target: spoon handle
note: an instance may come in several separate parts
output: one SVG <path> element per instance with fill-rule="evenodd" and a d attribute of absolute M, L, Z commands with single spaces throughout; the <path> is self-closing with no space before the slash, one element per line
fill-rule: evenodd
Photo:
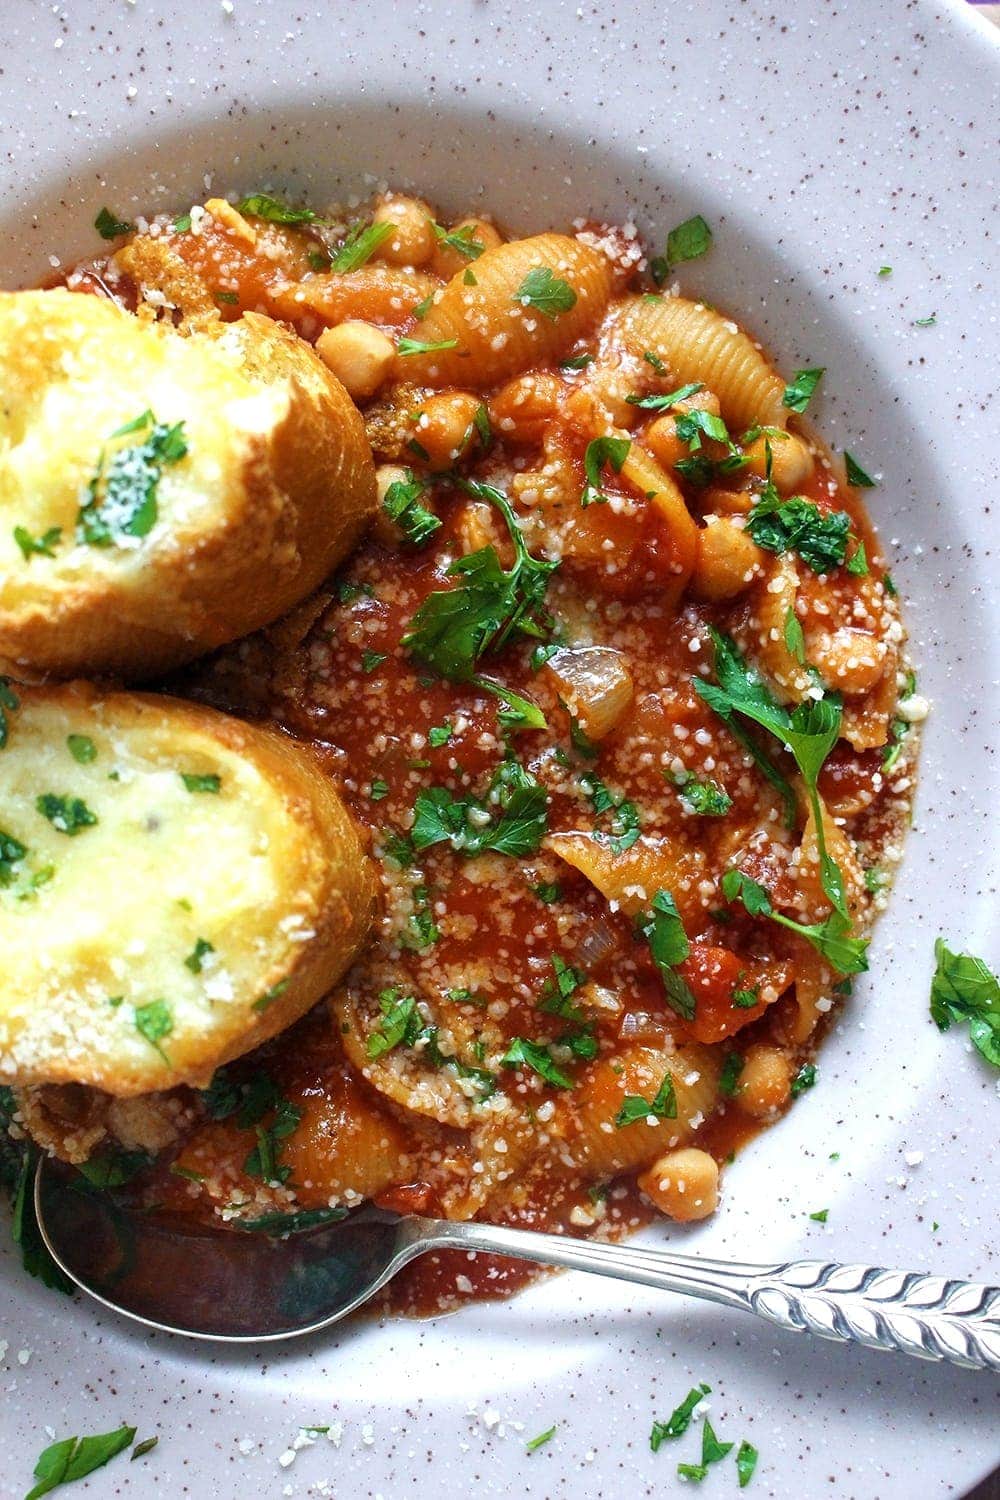
<path fill-rule="evenodd" d="M 808 1260 L 761 1265 L 713 1260 L 628 1244 L 608 1244 L 478 1223 L 424 1222 L 419 1234 L 421 1249 L 450 1248 L 488 1252 L 604 1275 L 696 1297 L 753 1313 L 787 1330 L 809 1332 L 820 1337 L 962 1366 L 1000 1371 L 1000 1288 L 921 1272 L 894 1271 L 875 1266 Z"/>

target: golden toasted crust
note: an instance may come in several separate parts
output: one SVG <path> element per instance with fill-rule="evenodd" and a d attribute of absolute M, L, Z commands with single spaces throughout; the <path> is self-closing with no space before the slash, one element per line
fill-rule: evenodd
<path fill-rule="evenodd" d="M 368 931 L 374 910 L 375 882 L 359 834 L 333 786 L 310 753 L 271 729 L 246 724 L 202 706 L 152 694 L 107 693 L 79 683 L 59 687 L 19 688 L 0 762 L 0 933 L 7 977 L 0 995 L 0 1081 L 19 1084 L 83 1083 L 120 1097 L 149 1093 L 184 1083 L 205 1086 L 216 1068 L 286 1028 L 327 991 L 349 964 Z"/>
<path fill-rule="evenodd" d="M 215 323 L 185 337 L 168 325 L 140 321 L 101 298 L 60 290 L 0 294 L 0 359 L 5 369 L 5 401 L 0 417 L 0 655 L 25 668 L 57 676 L 113 674 L 137 681 L 179 665 L 274 620 L 312 591 L 356 543 L 375 508 L 374 469 L 360 416 L 344 390 L 307 345 L 269 319 L 252 313 L 230 325 Z M 186 453 L 160 465 L 155 488 L 157 518 L 146 536 L 118 536 L 109 546 L 79 540 L 80 512 L 102 456 L 142 442 L 149 430 L 114 438 L 115 432 L 147 411 L 165 427 L 181 422 Z M 23 554 L 13 530 L 38 541 L 49 535 L 47 550 Z"/>

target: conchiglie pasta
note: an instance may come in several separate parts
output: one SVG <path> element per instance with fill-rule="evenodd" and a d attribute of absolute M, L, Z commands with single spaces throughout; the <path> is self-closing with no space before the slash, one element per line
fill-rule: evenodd
<path fill-rule="evenodd" d="M 623 337 L 630 352 L 652 352 L 669 371 L 669 378 L 679 384 L 700 381 L 718 396 L 724 418 L 731 429 L 739 432 L 757 424 L 784 428 L 789 414 L 782 404 L 785 384 L 747 334 L 711 308 L 684 298 L 666 296 L 656 299 L 632 298 L 622 320 Z"/>
<path fill-rule="evenodd" d="M 590 1178 L 608 1177 L 646 1165 L 672 1147 L 688 1141 L 699 1123 L 714 1109 L 720 1063 L 711 1049 L 692 1044 L 671 1052 L 659 1047 L 635 1045 L 618 1049 L 614 1059 L 595 1062 L 579 1082 L 568 1105 L 559 1151 Z M 653 1101 L 669 1072 L 676 1104 L 676 1117 L 645 1115 L 633 1123 L 619 1127 L 615 1122 L 627 1095 Z"/>
<path fill-rule="evenodd" d="M 702 899 L 697 893 L 698 883 L 705 869 L 704 851 L 664 839 L 641 837 L 627 850 L 617 854 L 607 844 L 591 833 L 552 833 L 543 846 L 578 870 L 611 902 L 628 915 L 634 915 L 647 908 L 657 891 L 666 889 L 672 893 L 683 916 L 696 918 L 702 908 Z"/>
<path fill-rule="evenodd" d="M 673 552 L 674 581 L 663 603 L 675 602 L 684 591 L 695 565 L 698 551 L 698 528 L 687 509 L 683 496 L 677 484 L 665 469 L 638 442 L 633 442 L 622 465 L 621 475 L 631 487 L 646 497 L 662 518 L 669 530 Z"/>
<path fill-rule="evenodd" d="M 602 253 L 568 236 L 545 234 L 488 249 L 473 263 L 474 284 L 467 284 L 464 271 L 455 275 L 411 335 L 422 343 L 452 345 L 432 352 L 399 356 L 398 377 L 436 386 L 455 383 L 480 387 L 508 378 L 527 366 L 557 359 L 597 320 L 606 305 L 611 289 L 611 264 Z M 521 294 L 527 278 L 534 271 L 546 282 L 527 306 Z"/>

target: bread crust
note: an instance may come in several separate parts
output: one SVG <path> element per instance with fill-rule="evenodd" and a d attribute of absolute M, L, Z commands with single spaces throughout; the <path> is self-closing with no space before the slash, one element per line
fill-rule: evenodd
<path fill-rule="evenodd" d="M 208 1082 L 215 1069 L 289 1027 L 329 990 L 355 956 L 375 915 L 376 881 L 358 830 L 330 779 L 310 751 L 268 727 L 245 723 L 198 704 L 152 694 L 104 693 L 88 683 L 17 689 L 20 707 L 11 713 L 8 744 L 0 753 L 4 832 L 42 851 L 47 836 L 56 872 L 25 902 L 10 885 L 0 892 L 0 926 L 8 952 L 26 951 L 23 970 L 9 975 L 0 997 L 0 1081 L 20 1085 L 79 1083 L 122 1097 Z M 218 832 L 242 818 L 248 827 L 244 844 L 265 862 L 260 907 L 251 902 L 249 870 L 209 869 Z M 100 818 L 77 837 L 55 837 L 36 811 L 36 796 L 53 788 L 80 795 Z M 184 962 L 195 933 L 213 943 L 211 963 L 224 965 L 229 992 L 221 1003 Z M 171 996 L 172 1028 L 156 1046 L 137 1033 L 134 1007 L 161 993 Z M 190 795 L 178 769 L 217 766 L 222 788 L 220 795 Z M 64 751 L 67 734 L 88 736 L 97 752 L 83 767 Z M 82 881 L 113 880 L 106 894 L 72 886 L 74 868 Z M 235 895 L 229 904 L 213 895 L 232 872 Z M 80 904 L 97 915 L 94 923 L 81 918 L 79 943 L 73 927 Z M 129 907 L 129 881 L 143 884 L 142 905 Z M 121 955 L 127 958 L 120 982 L 107 977 Z M 185 819 L 220 819 L 199 833 Z M 108 993 L 114 983 L 124 994 L 110 1011 Z M 194 902 L 171 899 L 177 889 L 190 890 Z M 139 784 L 149 776 L 148 797 Z"/>
<path fill-rule="evenodd" d="M 269 318 L 251 312 L 233 324 L 213 324 L 183 336 L 170 326 L 139 320 L 96 296 L 58 290 L 0 294 L 0 350 L 12 399 L 0 424 L 8 439 L 0 467 L 0 654 L 22 669 L 64 678 L 83 673 L 141 681 L 185 663 L 277 619 L 311 592 L 354 547 L 375 511 L 375 472 L 361 417 L 345 391 L 305 343 Z M 163 423 L 187 415 L 188 456 L 160 476 L 161 517 L 150 533 L 128 551 L 77 544 L 72 533 L 85 484 L 110 433 L 148 408 Z M 47 475 L 62 532 L 53 554 L 21 557 L 10 541 L 27 493 L 38 493 L 17 467 L 32 441 L 53 450 L 58 473 Z M 73 403 L 97 401 L 101 414 L 117 406 L 116 420 L 96 415 L 82 453 L 54 444 L 43 413 L 48 392 L 70 387 Z M 186 485 L 175 513 L 170 510 L 172 487 Z"/>

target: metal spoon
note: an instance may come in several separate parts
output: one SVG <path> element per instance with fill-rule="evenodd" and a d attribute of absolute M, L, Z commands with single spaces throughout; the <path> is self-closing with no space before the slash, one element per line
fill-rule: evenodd
<path fill-rule="evenodd" d="M 429 1251 L 483 1252 L 599 1274 L 692 1296 L 756 1314 L 783 1328 L 971 1368 L 1000 1369 L 1000 1288 L 926 1274 L 812 1260 L 753 1265 L 697 1257 L 631 1243 L 609 1244 L 474 1222 L 452 1222 L 395 1214 L 369 1205 L 327 1226 L 279 1238 L 263 1234 L 206 1230 L 125 1211 L 111 1197 L 88 1188 L 78 1173 L 42 1158 L 35 1178 L 35 1207 L 43 1240 L 59 1265 L 76 1284 L 106 1306 L 149 1327 L 202 1339 L 255 1344 L 319 1331 L 361 1306 L 407 1263 Z"/>

